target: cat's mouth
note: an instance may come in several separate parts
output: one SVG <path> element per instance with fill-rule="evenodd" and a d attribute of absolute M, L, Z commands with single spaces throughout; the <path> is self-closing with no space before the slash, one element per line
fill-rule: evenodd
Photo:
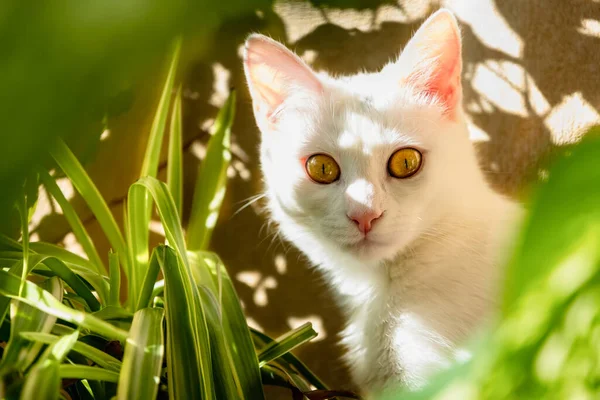
<path fill-rule="evenodd" d="M 382 247 L 388 244 L 369 235 L 364 235 L 357 241 L 351 244 L 347 245 L 348 248 L 361 252 L 367 251 Z"/>
<path fill-rule="evenodd" d="M 359 259 L 368 262 L 377 262 L 394 257 L 398 250 L 394 244 L 388 240 L 378 238 L 367 235 L 350 245 L 347 245 L 347 251 Z"/>

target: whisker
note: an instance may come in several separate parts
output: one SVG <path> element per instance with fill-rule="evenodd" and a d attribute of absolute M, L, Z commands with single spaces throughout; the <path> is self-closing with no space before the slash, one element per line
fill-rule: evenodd
<path fill-rule="evenodd" d="M 243 206 L 241 206 L 236 212 L 235 211 L 231 217 L 232 218 L 249 206 L 260 200 L 266 196 L 266 193 L 262 193 L 251 197 L 239 203 L 246 202 Z"/>

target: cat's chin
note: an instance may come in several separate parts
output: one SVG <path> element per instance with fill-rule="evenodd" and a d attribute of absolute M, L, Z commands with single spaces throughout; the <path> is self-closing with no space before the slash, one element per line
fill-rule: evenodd
<path fill-rule="evenodd" d="M 352 254 L 357 258 L 363 261 L 375 262 L 382 261 L 393 258 L 397 254 L 398 250 L 388 242 L 386 242 L 368 237 L 366 237 L 352 244 L 346 246 L 346 250 Z"/>

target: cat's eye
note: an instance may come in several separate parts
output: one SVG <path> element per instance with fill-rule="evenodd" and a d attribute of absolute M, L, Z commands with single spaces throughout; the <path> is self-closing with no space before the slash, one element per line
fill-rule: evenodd
<path fill-rule="evenodd" d="M 402 179 L 410 177 L 419 171 L 422 163 L 422 154 L 417 150 L 413 148 L 404 148 L 396 151 L 389 159 L 387 168 L 390 175 L 396 178 Z"/>
<path fill-rule="evenodd" d="M 337 163 L 332 157 L 325 154 L 316 154 L 309 157 L 306 162 L 305 167 L 307 173 L 312 180 L 318 183 L 325 184 L 329 184 L 338 180 L 340 176 L 340 169 Z"/>

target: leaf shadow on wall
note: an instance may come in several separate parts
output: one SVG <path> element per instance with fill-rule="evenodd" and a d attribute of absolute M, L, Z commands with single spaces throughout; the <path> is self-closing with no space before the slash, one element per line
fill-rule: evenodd
<path fill-rule="evenodd" d="M 318 376 L 335 388 L 352 388 L 347 371 L 340 361 L 343 350 L 338 344 L 338 334 L 343 327 L 343 317 L 327 284 L 298 251 L 277 236 L 275 227 L 268 226 L 266 213 L 261 210 L 261 201 L 238 212 L 246 200 L 262 192 L 258 153 L 259 133 L 254 120 L 241 64 L 240 49 L 249 33 L 260 32 L 284 41 L 292 28 L 276 8 L 260 10 L 254 15 L 228 21 L 215 35 L 212 48 L 189 70 L 184 85 L 184 220 L 189 216 L 193 187 L 207 134 L 208 121 L 214 117 L 230 86 L 238 90 L 237 113 L 233 129 L 233 157 L 227 194 L 211 246 L 224 260 L 250 320 L 274 337 L 307 320 L 317 322 L 322 339 L 298 349 L 297 353 Z M 565 146 L 549 128 L 548 119 L 554 109 L 577 95 L 597 113 L 600 107 L 599 38 L 581 33 L 581 20 L 598 20 L 600 11 L 595 9 L 592 1 L 575 0 L 571 2 L 552 1 L 482 0 L 491 2 L 496 12 L 492 17 L 504 19 L 522 42 L 522 56 L 517 57 L 483 42 L 477 32 L 487 25 L 484 16 L 475 25 L 462 24 L 464 65 L 463 72 L 464 102 L 474 125 L 488 136 L 477 144 L 482 165 L 490 181 L 498 191 L 519 199 L 538 178 L 547 158 Z M 397 55 L 426 16 L 426 11 L 402 22 L 387 20 L 376 22 L 378 14 L 394 2 L 379 2 L 370 8 L 363 1 L 335 12 L 372 13 L 371 27 L 351 28 L 330 17 L 332 8 L 317 9 L 324 19 L 315 28 L 286 44 L 308 59 L 314 68 L 341 75 L 376 70 Z M 100 145 L 97 160 L 88 169 L 119 220 L 127 188 L 137 177 L 151 120 L 155 104 L 150 99 L 160 91 L 160 85 L 140 88 L 131 111 L 113 120 L 112 136 Z M 39 236 L 41 240 L 61 241 L 68 232 L 67 224 L 58 225 L 58 217 L 52 212 L 40 223 Z M 90 218 L 85 206 L 78 204 L 101 255 L 107 254 L 109 246 L 96 221 Z M 533 83 L 548 105 L 542 112 L 530 100 L 531 85 L 516 85 L 514 72 L 531 77 L 522 81 Z M 514 97 L 523 101 L 522 110 L 513 110 L 508 103 Z M 335 6 L 334 0 L 313 0 L 314 6 Z M 112 150 L 121 140 L 128 144 L 124 151 Z M 507 91 L 507 96 L 497 96 L 499 81 Z M 162 240 L 158 232 L 150 239 L 155 244 Z M 307 2 L 283 2 L 306 8 Z M 159 177 L 164 178 L 164 162 Z"/>

